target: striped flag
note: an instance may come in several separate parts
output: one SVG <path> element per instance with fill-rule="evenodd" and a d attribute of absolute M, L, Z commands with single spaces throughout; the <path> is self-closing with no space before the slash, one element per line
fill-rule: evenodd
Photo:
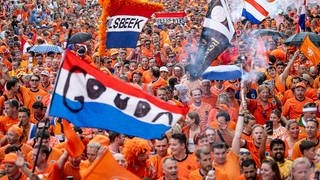
<path fill-rule="evenodd" d="M 160 10 L 147 5 L 145 6 L 142 5 L 133 7 L 131 3 L 125 3 L 108 19 L 107 28 L 108 28 L 106 44 L 107 48 L 136 48 L 136 46 L 140 32 L 141 32 L 144 26 L 152 14 L 158 10 Z"/>
<path fill-rule="evenodd" d="M 267 9 L 266 5 L 263 0 L 244 0 L 244 5 L 242 13 L 243 18 L 244 17 L 251 22 L 255 24 L 260 24 L 269 14 L 269 12 L 267 10 Z"/>
<path fill-rule="evenodd" d="M 159 138 L 177 122 L 180 118 L 186 114 L 188 110 L 178 106 L 172 105 L 162 101 L 155 97 L 116 78 L 109 76 L 81 60 L 76 55 L 69 51 L 66 51 L 65 58 L 58 76 L 57 83 L 53 94 L 49 111 L 50 115 L 67 119 L 76 126 L 83 127 L 105 129 L 128 135 L 149 139 Z"/>
<path fill-rule="evenodd" d="M 305 23 L 306 21 L 306 13 L 305 15 L 306 11 L 306 0 L 304 0 L 304 4 L 302 5 L 300 14 L 298 22 L 299 26 L 299 32 L 307 30 L 306 29 Z"/>

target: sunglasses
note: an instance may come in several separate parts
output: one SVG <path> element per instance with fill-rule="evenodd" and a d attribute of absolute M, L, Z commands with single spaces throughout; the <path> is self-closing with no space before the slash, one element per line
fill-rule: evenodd
<path fill-rule="evenodd" d="M 250 155 L 250 152 L 239 152 L 240 155 Z"/>
<path fill-rule="evenodd" d="M 34 82 L 39 81 L 39 79 L 32 79 L 29 81 Z"/>

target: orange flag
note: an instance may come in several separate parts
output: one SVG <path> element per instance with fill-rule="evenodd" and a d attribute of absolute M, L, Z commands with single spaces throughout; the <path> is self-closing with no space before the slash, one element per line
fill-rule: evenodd
<path fill-rule="evenodd" d="M 139 180 L 139 178 L 118 164 L 118 163 L 113 157 L 109 150 L 107 150 L 103 156 L 95 161 L 90 167 L 88 170 L 85 170 L 81 172 L 82 180 L 90 180 L 107 179 L 128 180 Z"/>
<path fill-rule="evenodd" d="M 75 157 L 80 156 L 83 152 L 85 148 L 85 147 L 80 138 L 75 132 L 68 122 L 67 121 L 63 119 L 62 122 L 64 129 L 64 133 L 67 139 L 65 148 L 70 156 L 73 157 Z"/>
<path fill-rule="evenodd" d="M 302 53 L 306 56 L 308 60 L 312 61 L 315 66 L 318 64 L 319 64 L 320 60 L 320 51 L 313 43 L 310 39 L 308 35 L 307 35 L 302 44 L 301 45 L 300 49 Z"/>

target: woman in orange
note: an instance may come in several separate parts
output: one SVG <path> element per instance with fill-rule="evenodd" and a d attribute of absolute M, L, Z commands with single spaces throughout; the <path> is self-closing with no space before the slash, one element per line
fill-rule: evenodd
<path fill-rule="evenodd" d="M 259 124 L 263 125 L 269 120 L 270 116 L 272 110 L 277 109 L 277 107 L 276 102 L 270 101 L 269 98 L 272 93 L 270 87 L 266 85 L 260 85 L 258 88 L 258 98 L 256 99 L 248 99 L 247 102 L 249 111 L 251 112 L 256 119 L 256 123 Z"/>
<path fill-rule="evenodd" d="M 189 152 L 194 152 L 195 146 L 194 139 L 195 135 L 200 133 L 201 132 L 200 123 L 200 118 L 198 113 L 194 111 L 190 111 L 192 112 L 189 112 L 186 118 L 186 125 L 182 128 L 182 132 L 186 135 L 188 142 L 188 148 Z"/>
<path fill-rule="evenodd" d="M 288 136 L 285 139 L 285 141 L 288 146 L 288 158 L 291 159 L 292 151 L 295 143 L 299 141 L 299 125 L 297 121 L 295 120 L 289 120 L 287 123 L 286 127 L 288 132 Z"/>

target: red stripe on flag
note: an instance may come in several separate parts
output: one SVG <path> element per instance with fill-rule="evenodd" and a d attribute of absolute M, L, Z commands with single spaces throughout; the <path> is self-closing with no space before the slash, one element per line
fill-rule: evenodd
<path fill-rule="evenodd" d="M 145 99 L 155 105 L 162 109 L 170 111 L 170 112 L 184 115 L 187 113 L 188 109 L 183 107 L 179 107 L 168 103 L 166 103 L 160 100 L 154 96 L 150 95 L 147 93 L 124 82 L 123 81 L 112 76 L 107 75 L 103 72 L 88 64 L 82 60 L 77 56 L 73 53 L 69 51 L 66 51 L 66 53 L 64 61 L 62 68 L 68 71 L 73 67 L 76 66 L 83 68 L 89 74 L 94 77 L 101 83 L 105 86 L 111 88 L 115 90 L 126 94 L 132 96 L 139 98 Z"/>
<path fill-rule="evenodd" d="M 254 0 L 246 0 L 246 2 L 248 2 L 250 4 L 262 14 L 262 15 L 267 16 L 268 16 L 269 12 L 268 14 L 268 11 L 265 10 L 264 7 L 263 7 L 258 3 Z"/>
<path fill-rule="evenodd" d="M 155 13 L 155 17 L 158 18 L 182 18 L 186 16 L 186 13 L 184 12 L 179 12 L 169 13 L 162 12 L 158 13 Z"/>

